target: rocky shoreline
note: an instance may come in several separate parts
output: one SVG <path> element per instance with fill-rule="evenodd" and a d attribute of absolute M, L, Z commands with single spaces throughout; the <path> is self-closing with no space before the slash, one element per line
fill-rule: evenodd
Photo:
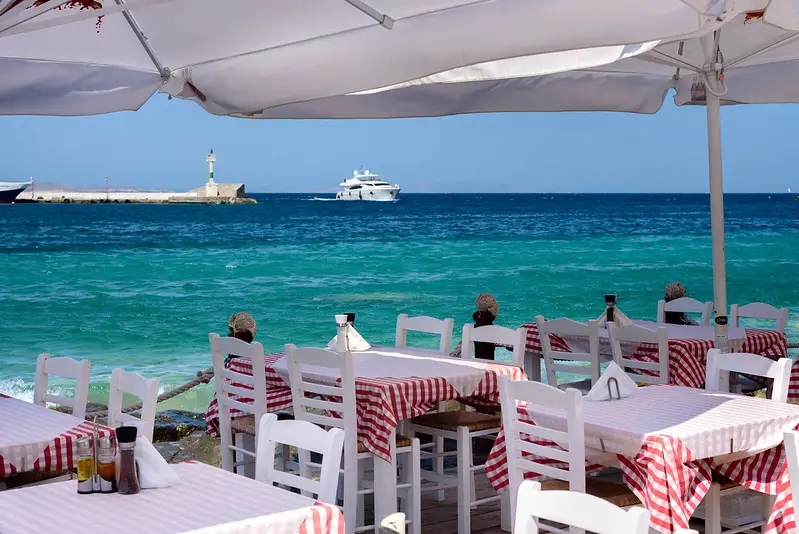
<path fill-rule="evenodd" d="M 204 463 L 220 467 L 220 445 L 219 440 L 207 434 L 205 430 L 204 414 L 179 410 L 166 410 L 157 414 L 153 437 L 154 445 L 163 457 L 170 463 L 178 463 L 190 460 Z"/>

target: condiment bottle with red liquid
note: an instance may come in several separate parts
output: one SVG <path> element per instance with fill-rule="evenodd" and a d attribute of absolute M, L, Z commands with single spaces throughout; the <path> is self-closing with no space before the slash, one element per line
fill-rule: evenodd
<path fill-rule="evenodd" d="M 135 459 L 135 445 L 137 434 L 137 428 L 134 426 L 123 426 L 116 429 L 117 443 L 119 450 L 119 461 L 117 483 L 118 494 L 127 495 L 136 494 L 140 492 L 140 487 Z"/>
<path fill-rule="evenodd" d="M 97 450 L 98 457 L 97 458 L 98 471 L 97 473 L 100 479 L 100 487 L 99 491 L 102 493 L 112 493 L 117 491 L 116 468 L 116 462 L 113 438 L 110 436 L 99 438 Z"/>

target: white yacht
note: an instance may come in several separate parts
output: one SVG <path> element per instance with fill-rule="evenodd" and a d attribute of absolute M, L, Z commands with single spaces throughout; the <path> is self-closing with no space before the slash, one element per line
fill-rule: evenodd
<path fill-rule="evenodd" d="M 392 185 L 389 183 L 380 179 L 378 175 L 372 173 L 362 167 L 361 169 L 354 171 L 352 177 L 343 181 L 340 185 L 343 189 L 336 194 L 336 200 L 390 201 L 395 200 L 401 188 L 396 184 Z"/>

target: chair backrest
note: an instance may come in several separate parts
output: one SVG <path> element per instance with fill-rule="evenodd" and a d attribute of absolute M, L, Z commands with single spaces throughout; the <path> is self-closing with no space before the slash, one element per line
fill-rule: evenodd
<path fill-rule="evenodd" d="M 631 325 L 619 327 L 612 323 L 607 325 L 614 361 L 623 369 L 637 382 L 651 384 L 669 384 L 669 363 L 668 328 L 659 326 L 655 331 L 636 325 Z M 650 361 L 656 354 L 658 362 Z"/>
<path fill-rule="evenodd" d="M 593 319 L 586 324 L 564 318 L 545 321 L 544 316 L 536 316 L 536 322 L 542 348 L 547 376 L 547 381 L 550 385 L 557 386 L 557 372 L 562 372 L 590 376 L 592 385 L 596 383 L 600 376 L 599 343 L 597 321 Z M 550 339 L 553 335 L 561 337 L 566 336 L 584 338 L 588 340 L 589 352 L 567 352 L 554 350 Z M 578 364 L 583 362 L 587 362 L 588 366 Z"/>
<path fill-rule="evenodd" d="M 529 480 L 522 483 L 519 489 L 516 510 L 514 534 L 539 534 L 537 519 L 543 519 L 599 534 L 647 534 L 649 530 L 650 513 L 642 507 L 635 507 L 625 510 L 599 497 L 574 491 L 541 491 L 541 483 Z"/>
<path fill-rule="evenodd" d="M 776 361 L 761 355 L 746 353 L 722 353 L 717 349 L 710 349 L 707 354 L 706 390 L 730 392 L 729 371 L 773 379 L 771 390 L 771 398 L 779 402 L 787 402 L 791 374 L 792 362 L 790 358 L 782 358 Z"/>
<path fill-rule="evenodd" d="M 775 321 L 775 330 L 779 332 L 784 332 L 787 324 L 788 308 L 777 308 L 769 304 L 756 302 L 741 306 L 735 304 L 731 305 L 730 314 L 730 321 L 733 327 L 739 327 L 739 317 L 766 319 L 770 319 Z"/>
<path fill-rule="evenodd" d="M 348 352 L 340 353 L 318 348 L 300 348 L 288 343 L 285 347 L 289 365 L 289 379 L 291 387 L 294 414 L 296 419 L 310 422 L 329 428 L 336 427 L 344 430 L 344 458 L 353 458 L 357 453 L 357 440 L 356 395 L 352 355 Z"/>
<path fill-rule="evenodd" d="M 526 329 L 522 328 L 514 330 L 496 325 L 492 325 L 476 327 L 472 324 L 467 324 L 463 326 L 461 351 L 462 350 L 462 358 L 474 359 L 474 342 L 494 343 L 494 344 L 507 346 L 513 348 L 512 364 L 520 368 L 524 368 L 524 357 L 526 341 Z"/>
<path fill-rule="evenodd" d="M 276 414 L 265 414 L 261 419 L 259 425 L 256 464 L 256 480 L 271 484 L 275 483 L 315 495 L 318 501 L 335 505 L 344 439 L 344 431 L 339 428 L 324 429 L 308 421 L 296 420 L 279 421 Z M 276 469 L 275 464 L 275 450 L 277 444 L 290 446 L 309 453 L 317 453 L 322 455 L 321 468 L 318 480 L 304 476 L 304 469 L 297 474 Z"/>
<path fill-rule="evenodd" d="M 794 510 L 799 510 L 799 502 L 799 432 L 795 431 L 784 432 L 784 442 L 786 454 L 786 459 L 788 466 L 788 472 L 792 496 Z"/>
<path fill-rule="evenodd" d="M 89 387 L 91 362 L 87 360 L 78 361 L 67 357 L 53 357 L 47 353 L 39 355 L 37 361 L 34 394 L 34 403 L 41 406 L 45 406 L 49 403 L 72 408 L 72 415 L 81 419 L 85 418 Z M 75 380 L 75 392 L 74 397 L 69 397 L 48 393 L 50 375 Z"/>
<path fill-rule="evenodd" d="M 530 472 L 568 482 L 571 490 L 585 492 L 585 444 L 583 414 L 583 399 L 581 393 L 574 389 L 561 390 L 553 386 L 531 381 L 513 381 L 503 375 L 500 379 L 500 399 L 508 468 L 511 511 L 513 517 L 517 493 L 526 473 Z M 535 425 L 522 421 L 517 408 L 520 402 L 528 403 L 552 413 L 559 424 L 547 426 L 542 420 Z M 550 446 L 553 441 L 560 447 Z"/>
<path fill-rule="evenodd" d="M 122 369 L 118 368 L 113 370 L 109 389 L 108 416 L 108 427 L 115 428 L 123 425 L 130 426 L 136 426 L 138 430 L 137 435 L 145 437 L 152 443 L 160 381 L 156 379 L 149 380 L 136 373 L 127 373 Z M 130 394 L 141 400 L 142 405 L 139 418 L 122 412 L 123 394 Z"/>
<path fill-rule="evenodd" d="M 256 445 L 257 443 L 257 423 L 267 411 L 265 365 L 265 356 L 263 346 L 257 342 L 250 343 L 231 337 L 221 337 L 214 332 L 209 335 L 214 371 L 222 451 L 222 468 L 232 472 L 234 466 L 228 449 L 233 449 L 231 419 L 231 410 L 234 409 L 245 414 L 253 415 L 256 427 Z M 252 374 L 238 372 L 224 367 L 227 355 L 249 359 L 252 366 Z M 236 449 L 243 454 L 248 454 L 242 449 Z"/>
<path fill-rule="evenodd" d="M 440 337 L 439 351 L 444 355 L 449 355 L 451 349 L 454 324 L 454 320 L 450 318 L 444 319 L 439 319 L 427 316 L 410 317 L 406 314 L 400 314 L 397 319 L 395 346 L 399 348 L 406 348 L 407 334 L 408 331 L 427 333 L 437 335 Z"/>
<path fill-rule="evenodd" d="M 665 312 L 697 313 L 701 314 L 701 324 L 705 326 L 709 325 L 712 314 L 713 306 L 713 301 L 703 302 L 689 297 L 683 297 L 667 302 L 662 299 L 658 302 L 658 309 L 657 322 L 665 322 Z"/>

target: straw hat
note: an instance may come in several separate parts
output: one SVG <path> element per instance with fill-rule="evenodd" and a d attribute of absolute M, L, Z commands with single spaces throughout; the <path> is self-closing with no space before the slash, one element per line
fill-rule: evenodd
<path fill-rule="evenodd" d="M 672 282 L 666 286 L 664 293 L 664 300 L 668 302 L 676 299 L 685 297 L 687 296 L 687 292 L 684 286 L 679 282 Z"/>
<path fill-rule="evenodd" d="M 490 312 L 494 317 L 498 317 L 498 312 L 499 306 L 497 301 L 493 295 L 486 293 L 482 293 L 477 296 L 476 301 L 476 307 L 479 312 Z"/>
<path fill-rule="evenodd" d="M 229 329 L 234 336 L 239 333 L 246 332 L 250 332 L 254 340 L 256 333 L 256 322 L 250 313 L 246 312 L 240 312 L 231 316 L 229 323 Z"/>

